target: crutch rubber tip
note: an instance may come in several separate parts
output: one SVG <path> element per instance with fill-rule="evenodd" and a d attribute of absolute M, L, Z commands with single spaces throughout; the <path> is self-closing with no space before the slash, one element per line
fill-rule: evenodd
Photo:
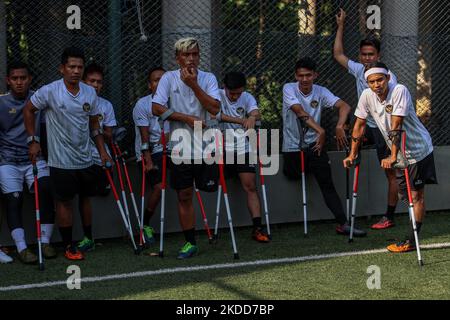
<path fill-rule="evenodd" d="M 240 254 L 236 253 L 235 252 L 234 257 L 235 260 L 239 260 L 239 255 Z"/>
<path fill-rule="evenodd" d="M 160 251 L 159 253 L 159 257 L 162 258 L 164 257 L 163 251 Z"/>
<path fill-rule="evenodd" d="M 349 239 L 348 242 L 349 243 L 353 243 L 354 240 L 353 239 Z"/>
<path fill-rule="evenodd" d="M 424 265 L 424 263 L 421 259 L 419 262 L 420 267 L 423 267 Z"/>
<path fill-rule="evenodd" d="M 44 271 L 45 269 L 44 264 L 42 263 L 40 264 L 39 265 L 39 269 L 40 271 Z"/>
<path fill-rule="evenodd" d="M 214 240 L 215 242 L 214 238 L 209 238 L 208 240 L 209 244 L 214 244 Z"/>
<path fill-rule="evenodd" d="M 134 250 L 134 254 L 136 255 L 140 255 L 141 251 L 139 248 L 137 248 Z"/>

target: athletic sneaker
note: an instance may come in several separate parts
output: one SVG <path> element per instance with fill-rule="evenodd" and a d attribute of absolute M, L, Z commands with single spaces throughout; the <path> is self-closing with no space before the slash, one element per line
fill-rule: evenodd
<path fill-rule="evenodd" d="M 146 226 L 144 224 L 143 230 L 144 236 L 146 243 L 147 244 L 151 244 L 155 243 L 154 230 L 152 227 Z"/>
<path fill-rule="evenodd" d="M 57 254 L 55 249 L 49 244 L 42 244 L 42 250 L 44 258 L 49 259 L 51 259 L 56 258 Z"/>
<path fill-rule="evenodd" d="M 64 256 L 69 260 L 83 260 L 84 258 L 83 254 L 80 252 L 78 248 L 74 245 L 73 246 L 69 245 L 70 246 L 67 246 Z"/>
<path fill-rule="evenodd" d="M 87 252 L 91 251 L 95 249 L 95 242 L 87 237 L 84 237 L 82 241 L 78 243 L 78 249 L 82 252 Z"/>
<path fill-rule="evenodd" d="M 391 252 L 396 253 L 401 253 L 408 252 L 416 250 L 416 247 L 414 243 L 413 243 L 409 240 L 404 240 L 406 241 L 402 241 L 395 244 L 390 245 L 386 248 Z"/>
<path fill-rule="evenodd" d="M 338 234 L 345 235 L 350 235 L 351 230 L 351 226 L 347 223 L 343 225 L 339 225 L 336 227 L 336 231 Z M 363 230 L 357 229 L 358 228 L 354 227 L 353 234 L 354 237 L 364 237 L 368 234 Z"/>
<path fill-rule="evenodd" d="M 380 221 L 379 221 L 375 224 L 371 226 L 371 229 L 379 230 L 386 229 L 396 226 L 393 220 L 391 220 L 385 216 L 383 216 Z"/>
<path fill-rule="evenodd" d="M 0 263 L 4 263 L 4 264 L 8 263 L 12 263 L 13 261 L 14 260 L 0 249 Z"/>
<path fill-rule="evenodd" d="M 262 243 L 266 243 L 270 242 L 270 239 L 267 233 L 262 230 L 262 228 L 257 228 L 253 230 L 252 234 L 252 238 L 256 241 Z"/>
<path fill-rule="evenodd" d="M 193 246 L 190 242 L 186 242 L 182 249 L 181 249 L 177 258 L 178 259 L 185 259 L 190 258 L 197 253 L 198 253 L 198 246 L 194 245 Z"/>
<path fill-rule="evenodd" d="M 18 257 L 21 262 L 25 264 L 34 264 L 38 262 L 38 257 L 28 248 L 25 249 L 18 253 Z"/>

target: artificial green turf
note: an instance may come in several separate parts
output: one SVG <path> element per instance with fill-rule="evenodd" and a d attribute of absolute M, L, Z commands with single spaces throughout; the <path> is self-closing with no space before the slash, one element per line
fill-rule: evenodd
<path fill-rule="evenodd" d="M 424 250 L 423 255 L 426 265 L 422 270 L 418 267 L 415 252 L 404 254 L 393 254 L 387 253 L 295 263 L 178 273 L 92 283 L 82 283 L 82 290 L 68 290 L 66 286 L 5 292 L 0 292 L 0 298 L 7 299 L 181 299 L 408 299 L 450 299 L 450 249 Z M 82 277 L 98 276 L 181 267 L 234 262 L 228 233 L 225 229 L 216 245 L 208 244 L 204 233 L 199 234 L 200 254 L 192 259 L 180 262 L 175 258 L 183 238 L 181 234 L 170 234 L 165 237 L 165 259 L 145 255 L 135 256 L 128 242 L 121 240 L 104 241 L 94 252 L 89 253 L 85 261 L 74 263 L 65 260 L 62 256 L 46 262 L 46 270 L 40 273 L 35 266 L 25 266 L 18 262 L 8 265 L 0 265 L 0 287 L 67 279 L 66 269 L 69 264 L 80 265 Z M 384 248 L 388 243 L 387 239 L 403 238 L 409 228 L 406 215 L 397 218 L 398 227 L 383 231 L 369 231 L 369 236 L 349 244 L 346 237 L 336 235 L 334 231 L 335 223 L 310 223 L 308 239 L 303 237 L 301 224 L 273 226 L 273 241 L 269 244 L 260 244 L 250 240 L 250 228 L 237 229 L 237 237 L 240 262 L 372 249 Z M 428 215 L 421 234 L 421 244 L 450 242 L 450 213 L 434 213 Z M 370 264 L 381 267 L 381 290 L 369 290 L 365 284 L 369 276 L 366 272 Z M 360 219 L 357 223 L 367 229 L 375 220 Z M 151 249 L 158 252 L 158 243 Z"/>

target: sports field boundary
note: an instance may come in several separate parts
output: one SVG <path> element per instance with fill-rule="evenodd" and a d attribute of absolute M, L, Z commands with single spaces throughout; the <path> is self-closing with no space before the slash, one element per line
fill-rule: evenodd
<path fill-rule="evenodd" d="M 243 262 L 229 263 L 209 265 L 200 265 L 189 267 L 181 267 L 147 271 L 110 275 L 94 277 L 89 277 L 81 278 L 81 284 L 99 282 L 113 280 L 119 280 L 152 276 L 177 273 L 197 271 L 224 269 L 231 269 L 247 267 L 284 264 L 314 261 L 337 258 L 356 256 L 370 255 L 374 254 L 387 253 L 387 249 L 376 249 L 374 250 L 369 250 L 348 252 L 314 255 L 298 257 L 263 260 Z M 19 285 L 0 287 L 0 292 L 5 292 L 32 289 L 45 288 L 66 285 L 68 280 L 61 280 L 63 281 L 58 281 Z M 434 249 L 445 249 L 450 248 L 450 243 L 436 243 L 438 244 L 421 245 L 421 249 L 429 250 Z"/>

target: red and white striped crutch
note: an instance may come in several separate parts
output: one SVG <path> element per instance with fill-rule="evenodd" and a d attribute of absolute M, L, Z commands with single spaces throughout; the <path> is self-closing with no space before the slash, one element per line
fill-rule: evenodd
<path fill-rule="evenodd" d="M 209 243 L 212 243 L 213 239 L 211 231 L 209 227 L 208 223 L 204 206 L 200 192 L 198 188 L 196 186 L 194 181 L 194 187 L 196 195 L 199 205 L 203 220 L 205 229 L 207 233 L 208 237 Z"/>
<path fill-rule="evenodd" d="M 145 190 L 146 178 L 145 163 L 144 156 L 142 153 L 141 157 L 142 171 L 142 176 L 141 197 L 141 206 L 140 227 L 140 244 L 142 247 L 145 243 L 145 238 L 143 232 L 144 221 L 145 199 Z"/>
<path fill-rule="evenodd" d="M 112 192 L 117 205 L 124 224 L 124 225 L 128 232 L 133 245 L 134 251 L 135 254 L 139 254 L 140 252 L 135 243 L 134 236 L 132 230 L 131 225 L 128 224 L 126 216 L 118 195 L 113 179 L 112 179 L 110 171 L 109 171 L 112 167 L 111 163 L 107 162 L 106 162 L 104 170 L 109 182 L 110 183 Z"/>
<path fill-rule="evenodd" d="M 43 271 L 45 269 L 44 265 L 42 249 L 41 234 L 40 210 L 39 202 L 38 181 L 38 169 L 36 163 L 37 162 L 33 162 L 33 166 L 34 186 L 35 200 L 36 222 L 36 228 L 37 234 L 38 248 L 39 266 L 39 270 Z"/>
<path fill-rule="evenodd" d="M 113 142 L 111 145 L 117 170 L 119 181 L 121 192 L 123 204 L 123 207 L 125 211 L 127 222 L 131 230 L 132 230 L 132 226 L 130 218 L 128 204 L 125 192 L 124 184 L 122 176 L 122 171 L 120 167 L 118 152 Z"/>
<path fill-rule="evenodd" d="M 266 190 L 265 182 L 265 178 L 263 172 L 263 166 L 259 155 L 260 147 L 260 133 L 259 128 L 261 124 L 258 120 L 257 125 L 257 148 L 258 162 L 260 181 L 263 200 L 263 203 L 266 221 L 267 235 L 268 233 L 269 238 L 271 238 L 270 224 L 269 219 L 269 215 Z"/>
<path fill-rule="evenodd" d="M 125 175 L 129 191 L 130 197 L 131 198 L 135 214 L 139 226 L 140 232 L 140 244 L 141 242 L 145 243 L 145 239 L 142 238 L 143 233 L 141 232 L 143 229 L 143 225 L 141 225 L 141 218 L 140 218 L 135 197 L 130 179 L 128 170 L 126 162 L 120 149 L 120 148 L 117 143 L 114 143 L 118 156 L 122 161 L 123 168 Z"/>
<path fill-rule="evenodd" d="M 417 226 L 414 209 L 414 204 L 411 190 L 410 177 L 408 169 L 407 160 L 404 168 L 404 172 L 406 180 L 408 199 L 409 203 L 408 208 L 409 213 L 412 224 L 414 235 L 417 255 L 419 266 L 423 266 L 424 265 L 421 254 L 419 241 L 418 234 Z M 402 130 L 402 153 L 405 160 L 406 160 L 406 132 Z"/>
<path fill-rule="evenodd" d="M 161 187 L 162 191 L 161 196 L 161 204 L 160 227 L 160 248 L 159 255 L 162 259 L 163 255 L 164 237 L 164 230 L 165 208 L 165 196 L 166 188 L 167 160 L 167 151 L 165 135 L 164 128 L 164 122 L 163 122 L 161 130 L 161 141 L 163 146 L 162 165 L 162 182 Z"/>

